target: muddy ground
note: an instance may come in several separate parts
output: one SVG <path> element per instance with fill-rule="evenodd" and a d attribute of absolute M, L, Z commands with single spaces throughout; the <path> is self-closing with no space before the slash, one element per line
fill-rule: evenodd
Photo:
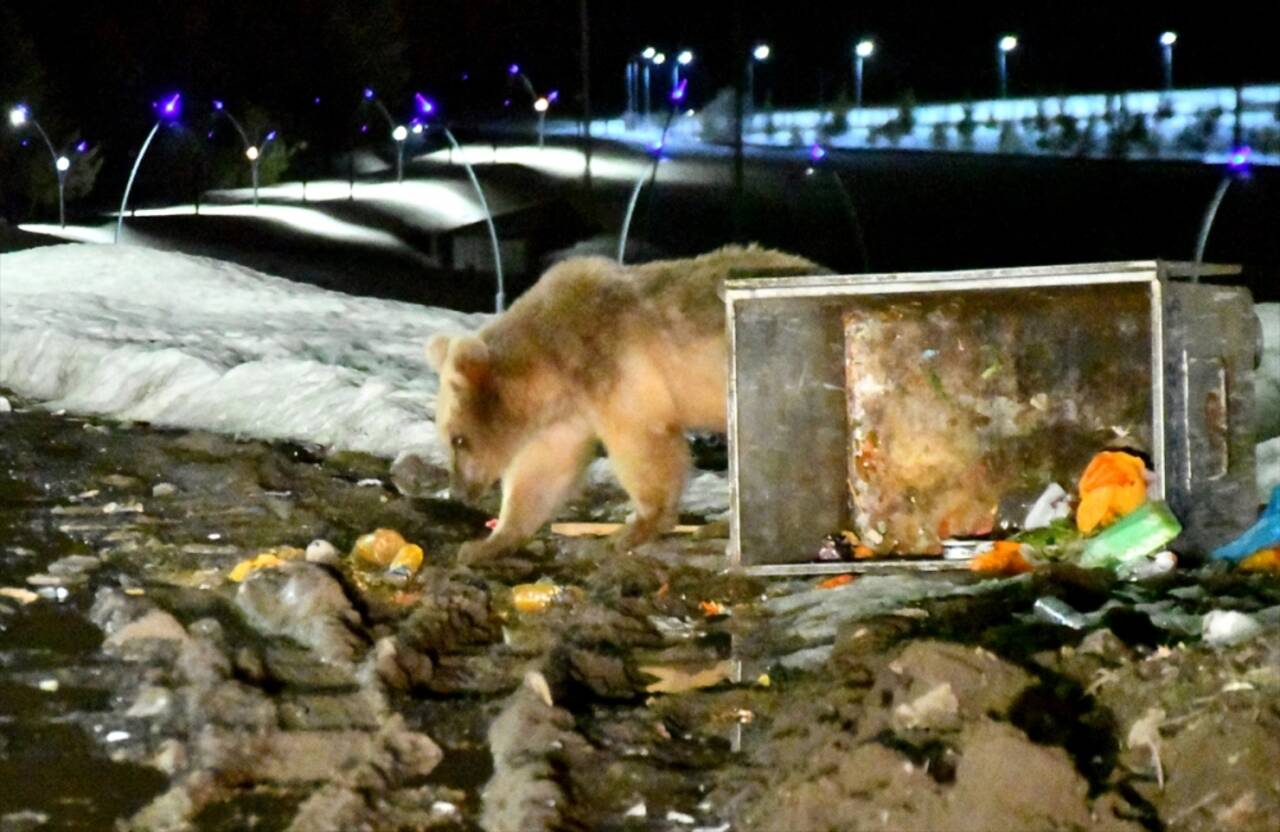
<path fill-rule="evenodd" d="M 620 558 L 603 541 L 543 536 L 520 557 L 478 569 L 453 565 L 457 544 L 481 533 L 488 515 L 438 499 L 441 473 L 292 443 L 269 443 L 48 414 L 9 394 L 13 409 L 0 422 L 0 830 L 55 829 L 359 830 L 564 828 L 637 830 L 1018 829 L 1128 830 L 1273 829 L 1280 814 L 1280 580 L 1214 570 L 1184 571 L 1137 584 L 1063 567 L 1007 580 L 889 575 L 822 590 L 814 579 L 766 581 L 723 572 L 724 540 L 673 538 Z M 394 527 L 427 552 L 423 570 L 407 581 L 358 566 L 347 554 L 359 534 Z M 337 557 L 319 551 L 232 583 L 230 568 L 269 547 L 305 546 L 319 538 L 333 543 Z M 1202 615 L 1218 608 L 1246 612 L 1259 629 L 1228 646 L 1201 639 Z M 540 578 L 566 588 L 561 598 L 541 613 L 516 610 L 511 587 Z M 626 508 L 618 493 L 598 490 L 565 511 L 575 519 L 620 519 Z M 1082 614 L 1077 630 L 1036 616 L 1033 603 L 1054 595 Z"/>

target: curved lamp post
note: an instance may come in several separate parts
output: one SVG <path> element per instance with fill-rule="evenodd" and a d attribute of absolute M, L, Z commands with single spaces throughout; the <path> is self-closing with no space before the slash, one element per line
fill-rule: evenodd
<path fill-rule="evenodd" d="M 396 148 L 397 174 L 397 183 L 403 183 L 404 145 L 408 135 L 408 128 L 403 125 L 398 125 L 392 117 L 385 105 L 376 96 L 372 88 L 366 87 L 363 91 L 363 100 L 372 103 L 385 119 Z"/>
<path fill-rule="evenodd" d="M 869 39 L 863 39 L 858 42 L 854 49 L 855 89 L 855 107 L 861 110 L 863 103 L 863 91 L 864 61 L 873 55 L 875 48 L 875 42 Z"/>
<path fill-rule="evenodd" d="M 118 243 L 120 239 L 129 196 L 140 165 L 151 143 L 161 126 L 168 122 L 176 122 L 181 112 L 181 93 L 174 93 L 171 97 L 153 103 L 153 107 L 157 110 L 158 116 L 156 123 L 148 134 L 135 160 L 123 194 L 114 236 L 113 243 Z"/>
<path fill-rule="evenodd" d="M 1231 183 L 1238 178 L 1248 178 L 1251 153 L 1251 148 L 1243 146 L 1234 149 L 1228 163 L 1227 174 L 1219 183 L 1207 207 L 1199 231 L 1194 256 L 1194 263 L 1199 266 L 1202 262 L 1209 234 L 1219 208 Z M 1198 281 L 1198 273 L 1195 279 Z"/>
<path fill-rule="evenodd" d="M 495 312 L 500 313 L 505 310 L 505 288 L 500 247 L 492 214 L 477 176 L 451 130 L 444 124 L 438 125 L 453 149 L 461 159 L 483 211 L 491 244 L 496 278 Z M 413 120 L 413 132 L 418 135 L 428 129 L 427 123 L 436 110 L 435 104 L 419 91 L 414 97 L 419 116 Z"/>
<path fill-rule="evenodd" d="M 56 175 L 58 189 L 59 211 L 59 220 L 60 226 L 65 228 L 65 199 L 64 195 L 66 175 L 71 166 L 71 160 L 64 154 L 60 154 L 55 148 L 49 136 L 40 124 L 31 116 L 29 108 L 22 104 L 18 104 L 9 111 L 9 120 L 12 127 L 20 129 L 29 123 L 39 133 L 49 151 Z"/>
<path fill-rule="evenodd" d="M 753 48 L 747 63 L 746 97 L 748 109 L 754 111 L 755 105 L 754 77 L 755 73 L 754 69 L 755 63 L 767 61 L 771 55 L 771 48 L 766 44 L 758 44 Z"/>
<path fill-rule="evenodd" d="M 257 144 L 253 143 L 242 125 L 225 107 L 223 102 L 215 99 L 212 103 L 215 114 L 225 116 L 234 127 L 242 141 L 245 157 L 250 162 L 253 194 L 253 207 L 257 207 L 259 203 L 259 161 L 268 144 L 277 138 L 277 130 L 270 130 L 264 135 L 262 141 Z"/>
<path fill-rule="evenodd" d="M 676 87 L 670 95 L 670 108 L 659 140 L 650 148 L 655 157 L 649 170 L 643 171 L 633 187 L 624 216 L 623 224 L 620 232 L 617 259 L 619 264 L 624 263 L 627 240 L 634 213 L 642 189 L 647 179 L 651 186 L 656 180 L 658 165 L 662 160 L 667 134 L 675 117 L 682 107 L 685 98 L 688 82 L 685 78 Z"/>
<path fill-rule="evenodd" d="M 997 41 L 996 50 L 999 85 L 999 96 L 1002 100 L 1007 97 L 1008 87 L 1007 55 L 1018 47 L 1018 38 L 1011 34 L 1006 34 Z"/>

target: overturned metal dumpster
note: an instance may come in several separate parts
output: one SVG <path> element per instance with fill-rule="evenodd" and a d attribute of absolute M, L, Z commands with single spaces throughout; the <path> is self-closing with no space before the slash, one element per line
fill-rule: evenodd
<path fill-rule="evenodd" d="M 1143 455 L 1154 475 L 1148 494 L 1167 501 L 1185 527 L 1173 548 L 1195 558 L 1240 532 L 1256 515 L 1252 376 L 1260 345 L 1250 294 L 1245 289 L 1194 282 L 1197 276 L 1229 277 L 1237 268 L 1145 261 L 960 272 L 737 279 L 725 287 L 730 345 L 729 420 L 732 519 L 730 563 L 760 574 L 962 566 L 977 542 L 1016 534 L 1029 505 L 1051 482 L 1070 487 L 1094 453 L 1118 447 Z M 817 554 L 824 536 L 850 529 L 870 556 L 855 563 L 819 563 Z"/>

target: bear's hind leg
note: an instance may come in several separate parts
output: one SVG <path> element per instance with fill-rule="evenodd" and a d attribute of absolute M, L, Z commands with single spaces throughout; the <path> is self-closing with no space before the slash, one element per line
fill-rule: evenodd
<path fill-rule="evenodd" d="M 464 543 L 457 556 L 460 563 L 473 563 L 502 555 L 517 548 L 536 533 L 563 502 L 577 483 L 594 447 L 594 435 L 584 423 L 563 423 L 544 430 L 518 452 L 502 479 L 503 500 L 497 524 L 488 538 Z"/>
<path fill-rule="evenodd" d="M 676 524 L 678 504 L 683 489 L 689 456 L 688 446 L 682 430 L 677 426 L 663 426 L 658 428 L 625 430 L 602 437 L 615 472 L 620 482 L 633 500 L 634 511 L 614 541 L 618 551 L 627 552 L 671 529 Z"/>

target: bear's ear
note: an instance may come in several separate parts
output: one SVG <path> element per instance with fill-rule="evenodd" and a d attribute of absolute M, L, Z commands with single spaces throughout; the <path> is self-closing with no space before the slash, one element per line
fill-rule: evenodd
<path fill-rule="evenodd" d="M 475 387 L 482 386 L 489 376 L 490 368 L 490 356 L 488 347 L 480 338 L 470 335 L 463 335 L 453 340 L 452 349 L 455 369 Z"/>
<path fill-rule="evenodd" d="M 428 363 L 432 368 L 438 372 L 442 369 L 452 340 L 451 336 L 443 334 L 435 334 L 426 343 L 425 352 Z"/>

